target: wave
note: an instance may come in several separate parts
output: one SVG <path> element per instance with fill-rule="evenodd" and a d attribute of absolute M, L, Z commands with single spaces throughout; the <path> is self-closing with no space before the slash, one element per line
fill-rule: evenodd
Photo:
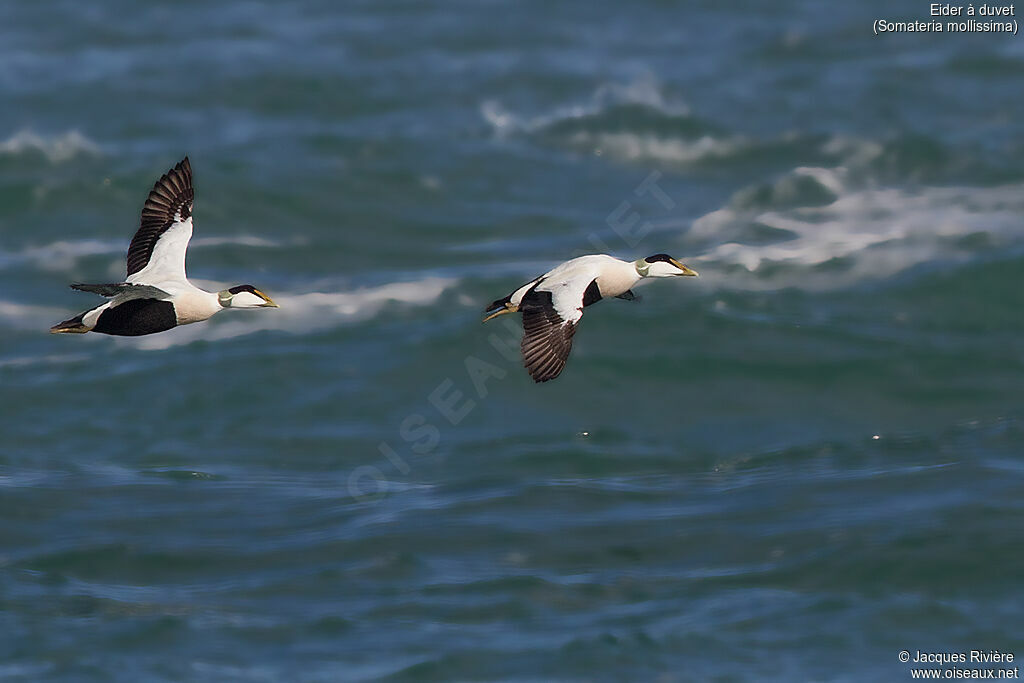
<path fill-rule="evenodd" d="M 516 114 L 493 99 L 480 104 L 480 114 L 498 137 L 525 135 L 544 143 L 631 163 L 646 162 L 683 167 L 703 163 L 740 162 L 758 158 L 799 159 L 820 163 L 840 163 L 865 153 L 870 156 L 878 153 L 878 144 L 819 134 L 788 132 L 769 139 L 759 139 L 727 130 L 694 114 L 686 104 L 667 98 L 655 80 L 649 77 L 626 85 L 604 84 L 584 103 L 560 107 L 549 113 L 531 116 Z"/>
<path fill-rule="evenodd" d="M 115 255 L 121 258 L 127 252 L 128 244 L 125 239 L 111 240 L 87 239 L 83 240 L 62 240 L 39 246 L 32 246 L 13 251 L 0 249 L 0 269 L 27 264 L 45 271 L 65 271 L 73 269 L 81 259 L 97 256 Z M 231 245 L 266 248 L 285 246 L 285 243 L 255 236 L 245 235 L 235 236 L 215 236 L 194 238 L 190 243 L 190 249 Z"/>
<path fill-rule="evenodd" d="M 77 353 L 75 354 L 55 354 L 26 356 L 22 356 L 0 359 L 0 368 L 25 368 L 39 365 L 48 366 L 63 365 L 75 363 L 89 363 L 95 359 L 92 355 L 84 353 Z M 3 484 L 2 478 L 0 478 L 0 485 Z"/>
<path fill-rule="evenodd" d="M 676 165 L 689 165 L 705 161 L 724 160 L 756 152 L 760 143 L 747 137 L 721 131 L 692 115 L 681 105 L 674 107 L 658 103 L 657 98 L 651 101 L 592 103 L 561 108 L 549 114 L 527 117 L 514 114 L 495 101 L 484 102 L 480 108 L 481 114 L 499 138 L 522 134 L 552 145 L 564 147 L 578 152 L 630 162 L 648 161 Z"/>
<path fill-rule="evenodd" d="M 933 144 L 926 139 L 913 137 L 893 140 L 886 143 L 849 136 L 804 132 L 786 132 L 763 139 L 721 129 L 692 116 L 682 118 L 670 117 L 645 123 L 635 117 L 626 130 L 616 120 L 622 112 L 607 112 L 599 116 L 554 126 L 539 133 L 537 137 L 579 152 L 630 163 L 647 163 L 669 168 L 684 168 L 697 165 L 742 165 L 763 163 L 767 165 L 805 164 L 836 165 L 861 169 L 880 178 L 887 173 L 894 175 L 900 173 L 920 178 L 926 178 L 942 172 L 944 159 L 927 157 L 921 148 Z M 924 157 L 916 163 L 912 158 L 916 153 Z"/>
<path fill-rule="evenodd" d="M 983 150 L 952 153 L 943 141 L 908 132 L 893 135 L 882 141 L 810 130 L 789 130 L 762 137 L 725 128 L 722 124 L 693 112 L 685 103 L 668 97 L 652 76 L 626 85 L 603 85 L 582 103 L 556 107 L 552 112 L 530 115 L 515 113 L 494 99 L 483 102 L 479 107 L 481 116 L 497 137 L 523 136 L 539 143 L 629 163 L 654 163 L 665 169 L 727 164 L 745 168 L 754 163 L 784 169 L 798 165 L 859 168 L 879 180 L 945 180 L 951 175 L 978 177 L 1001 172 L 998 167 L 991 167 L 990 155 Z"/>
<path fill-rule="evenodd" d="M 65 315 L 67 310 L 57 307 L 30 305 L 0 300 L 0 326 L 6 329 L 41 330 L 46 332 L 53 323 L 71 316 Z"/>
<path fill-rule="evenodd" d="M 583 151 L 590 151 L 599 156 L 609 156 L 616 159 L 632 162 L 647 161 L 683 165 L 688 165 L 706 161 L 725 160 L 751 151 L 755 144 L 748 139 L 740 136 L 717 138 L 711 135 L 704 135 L 694 138 L 667 138 L 653 134 L 576 132 L 567 139 L 568 144 Z"/>
<path fill-rule="evenodd" d="M 788 145 L 805 146 L 809 142 L 802 136 L 788 134 L 766 142 L 725 130 L 694 115 L 685 102 L 667 96 L 655 79 L 648 75 L 629 83 L 607 83 L 597 88 L 586 101 L 560 106 L 550 113 L 529 116 L 512 112 L 496 99 L 480 103 L 480 115 L 498 137 L 523 135 L 578 152 L 629 162 L 647 162 L 683 166 L 712 161 L 723 161 L 773 151 L 774 147 Z M 820 141 L 820 135 L 809 141 L 813 144 Z"/>
<path fill-rule="evenodd" d="M 540 131 L 565 122 L 596 115 L 613 108 L 623 106 L 643 107 L 670 116 L 689 116 L 689 108 L 685 103 L 667 98 L 652 75 L 646 75 L 628 83 L 606 83 L 597 88 L 587 102 L 557 108 L 553 113 L 530 116 L 517 115 L 495 100 L 484 101 L 480 106 L 480 114 L 498 136 L 503 136 L 516 133 L 530 133 Z"/>
<path fill-rule="evenodd" d="M 282 331 L 292 333 L 306 333 L 333 328 L 339 325 L 372 318 L 390 305 L 419 306 L 433 305 L 449 289 L 457 285 L 457 280 L 451 278 L 429 277 L 418 281 L 398 282 L 348 291 L 273 294 L 275 301 L 280 305 L 280 309 L 256 312 L 226 312 L 216 317 L 210 322 L 176 328 L 165 333 L 129 340 L 121 339 L 121 343 L 145 350 L 160 350 L 201 340 L 214 341 L 229 339 L 263 331 Z M 210 282 L 195 281 L 197 285 L 212 292 L 230 285 Z"/>
<path fill-rule="evenodd" d="M 26 247 L 16 251 L 0 250 L 0 267 L 4 268 L 18 265 L 29 264 L 43 270 L 52 271 L 63 271 L 72 269 L 79 260 L 88 257 L 127 252 L 127 244 L 123 241 L 87 239 L 89 240 L 60 240 L 46 245 Z"/>
<path fill-rule="evenodd" d="M 15 133 L 5 140 L 0 141 L 0 156 L 22 156 L 28 154 L 40 154 L 52 163 L 62 163 L 84 154 L 95 156 L 101 154 L 101 147 L 96 143 L 78 131 L 73 130 L 60 134 L 48 136 L 42 136 L 30 130 L 22 130 Z"/>
<path fill-rule="evenodd" d="M 981 254 L 1014 247 L 1024 239 L 1024 185 L 1012 184 L 986 188 L 963 186 L 902 188 L 859 186 L 846 168 L 798 167 L 772 183 L 749 187 L 735 194 L 727 205 L 696 220 L 685 235 L 684 242 L 701 255 L 691 259 L 730 287 L 760 289 L 772 288 L 831 289 L 888 278 L 929 263 L 964 263 Z"/>

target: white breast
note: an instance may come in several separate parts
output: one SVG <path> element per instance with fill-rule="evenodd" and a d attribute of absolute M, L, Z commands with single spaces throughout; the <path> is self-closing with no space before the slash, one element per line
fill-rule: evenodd
<path fill-rule="evenodd" d="M 601 272 L 596 279 L 598 287 L 603 297 L 614 297 L 625 293 L 641 279 L 634 265 L 611 257 L 602 267 Z"/>
<path fill-rule="evenodd" d="M 207 320 L 223 308 L 218 301 L 217 295 L 194 288 L 190 291 L 185 291 L 176 295 L 171 299 L 174 305 L 178 326 Z"/>

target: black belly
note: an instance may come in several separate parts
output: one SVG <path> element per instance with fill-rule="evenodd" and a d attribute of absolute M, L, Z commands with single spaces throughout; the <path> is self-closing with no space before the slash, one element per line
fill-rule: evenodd
<path fill-rule="evenodd" d="M 174 307 L 171 302 L 155 299 L 134 299 L 114 306 L 104 311 L 99 317 L 93 331 L 105 334 L 121 336 L 141 336 L 168 330 L 176 326 L 177 322 Z"/>

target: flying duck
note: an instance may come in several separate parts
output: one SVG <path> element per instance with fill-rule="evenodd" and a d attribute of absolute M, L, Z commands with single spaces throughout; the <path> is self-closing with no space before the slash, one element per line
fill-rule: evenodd
<path fill-rule="evenodd" d="M 156 182 L 143 207 L 140 227 L 131 241 L 127 256 L 127 277 L 124 282 L 111 284 L 72 284 L 73 289 L 95 293 L 107 298 L 107 302 L 52 327 L 50 333 L 82 333 L 93 332 L 122 336 L 141 336 L 165 331 L 177 326 L 206 320 L 224 309 L 278 307 L 270 298 L 251 285 L 241 285 L 215 293 L 205 291 L 191 284 L 186 277 L 185 266 L 186 251 L 193 231 L 193 189 L 190 163 L 187 156 Z"/>
<path fill-rule="evenodd" d="M 490 304 L 485 310 L 484 322 L 505 314 L 522 312 L 524 331 L 521 347 L 525 367 L 536 383 L 545 382 L 556 378 L 564 368 L 571 349 L 573 335 L 586 307 L 610 297 L 631 300 L 638 298 L 629 289 L 642 279 L 678 276 L 698 276 L 697 272 L 667 254 L 660 253 L 630 263 L 607 255 L 588 255 L 569 260 L 516 290 L 511 294 Z"/>

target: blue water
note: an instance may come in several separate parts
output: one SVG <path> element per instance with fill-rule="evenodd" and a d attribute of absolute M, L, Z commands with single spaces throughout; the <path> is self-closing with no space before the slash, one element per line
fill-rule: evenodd
<path fill-rule="evenodd" d="M 871 34 L 874 19 L 927 20 L 928 3 L 616 3 L 50 2 L 0 6 L 0 666 L 0 681 L 909 681 L 899 650 L 1024 652 L 1022 585 L 1024 316 L 1024 42 L 1008 35 Z M 280 310 L 229 311 L 208 322 L 141 339 L 46 334 L 49 327 L 95 303 L 68 283 L 116 281 L 142 202 L 155 179 L 188 153 L 195 173 L 195 227 L 189 274 L 207 288 L 253 283 L 281 304 Z M 535 386 L 514 357 L 517 330 L 480 320 L 484 305 L 568 257 L 595 250 L 630 258 L 668 251 L 701 272 L 701 279 L 656 281 L 640 290 L 642 302 L 607 301 L 586 311 L 566 372 L 555 382 Z"/>

